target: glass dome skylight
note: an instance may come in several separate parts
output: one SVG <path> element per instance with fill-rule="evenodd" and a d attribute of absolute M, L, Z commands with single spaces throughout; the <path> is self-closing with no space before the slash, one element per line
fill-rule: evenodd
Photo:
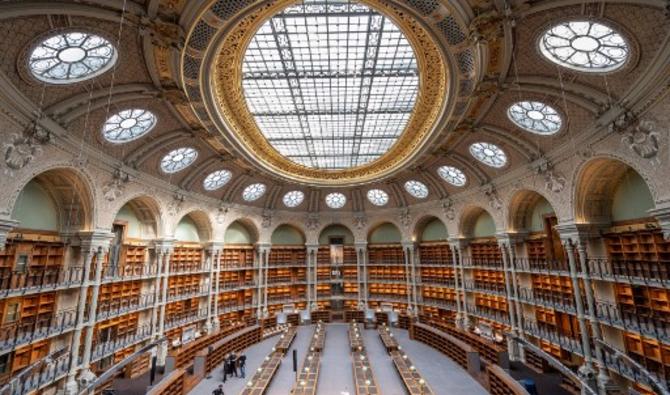
<path fill-rule="evenodd" d="M 265 184 L 260 183 L 256 183 L 248 186 L 243 190 L 242 195 L 243 199 L 249 202 L 254 201 L 258 199 L 265 193 L 266 189 Z"/>
<path fill-rule="evenodd" d="M 329 208 L 336 209 L 343 208 L 346 203 L 346 197 L 342 193 L 336 192 L 335 193 L 331 193 L 326 196 L 325 199 L 326 204 Z"/>
<path fill-rule="evenodd" d="M 187 167 L 197 159 L 198 152 L 193 148 L 187 147 L 183 147 L 171 151 L 162 158 L 160 166 L 165 173 L 175 173 Z"/>
<path fill-rule="evenodd" d="M 32 51 L 29 56 L 28 65 L 33 75 L 38 79 L 47 83 L 60 84 L 74 83 L 89 79 L 101 74 L 110 69 L 116 61 L 117 53 L 113 45 L 107 40 L 97 35 L 81 32 L 67 32 L 54 35 L 39 43 Z"/>
<path fill-rule="evenodd" d="M 285 194 L 283 198 L 283 202 L 286 207 L 293 208 L 298 206 L 303 202 L 305 194 L 301 191 L 295 190 L 289 192 Z"/>
<path fill-rule="evenodd" d="M 228 170 L 219 170 L 209 174 L 204 180 L 203 183 L 205 190 L 212 191 L 218 189 L 222 187 L 229 182 L 232 177 L 232 173 Z"/>
<path fill-rule="evenodd" d="M 243 87 L 248 106 L 262 132 L 273 147 L 290 160 L 311 168 L 335 170 L 359 166 L 371 162 L 386 153 L 404 130 L 414 108 L 418 89 L 418 70 L 413 50 L 404 35 L 388 18 L 364 5 L 344 0 L 305 0 L 287 8 L 263 24 L 248 46 L 243 63 Z"/>
<path fill-rule="evenodd" d="M 553 62 L 571 69 L 587 72 L 604 72 L 616 70 L 626 62 L 629 54 L 629 46 L 620 34 L 608 26 L 592 21 L 567 21 L 553 26 L 543 34 L 539 43 L 542 54 Z"/>
<path fill-rule="evenodd" d="M 155 125 L 157 120 L 155 115 L 151 112 L 143 109 L 128 109 L 119 112 L 109 117 L 103 126 L 102 132 L 105 139 L 114 143 L 125 143 L 136 139 L 148 133 Z"/>

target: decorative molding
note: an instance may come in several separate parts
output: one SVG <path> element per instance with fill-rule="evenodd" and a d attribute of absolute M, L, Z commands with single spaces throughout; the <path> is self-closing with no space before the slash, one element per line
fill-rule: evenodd
<path fill-rule="evenodd" d="M 4 154 L 4 160 L 6 167 L 4 174 L 13 177 L 15 171 L 22 169 L 30 163 L 43 152 L 42 147 L 54 140 L 50 132 L 38 125 L 33 126 L 24 130 L 22 134 L 11 134 L 9 142 L 3 144 Z"/>
<path fill-rule="evenodd" d="M 122 195 L 124 191 L 126 185 L 131 179 L 129 174 L 120 169 L 114 171 L 111 179 L 107 183 L 102 186 L 102 190 L 103 196 L 108 202 L 112 202 Z"/>
<path fill-rule="evenodd" d="M 445 198 L 440 201 L 441 207 L 445 217 L 450 221 L 452 221 L 455 219 L 456 215 L 454 204 L 453 200 L 450 198 Z"/>
<path fill-rule="evenodd" d="M 497 211 L 501 211 L 504 205 L 502 201 L 498 195 L 496 188 L 493 184 L 490 183 L 483 186 L 482 191 L 486 196 L 488 200 L 489 206 Z"/>

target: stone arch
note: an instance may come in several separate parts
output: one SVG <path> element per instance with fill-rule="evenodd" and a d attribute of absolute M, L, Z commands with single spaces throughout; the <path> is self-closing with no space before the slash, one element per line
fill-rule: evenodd
<path fill-rule="evenodd" d="M 403 233 L 400 227 L 396 226 L 398 225 L 391 221 L 379 221 L 375 226 L 371 226 L 368 231 L 366 240 L 370 243 L 378 242 L 373 237 L 378 230 L 383 227 L 388 227 L 390 231 L 397 230 L 399 237 L 397 242 L 403 241 Z"/>
<path fill-rule="evenodd" d="M 56 206 L 58 214 L 58 229 L 62 232 L 68 232 L 84 230 L 93 230 L 95 226 L 95 203 L 93 184 L 88 176 L 78 169 L 67 166 L 55 166 L 36 173 L 30 178 L 25 180 L 17 190 L 15 195 L 10 200 L 11 213 L 15 213 L 22 193 L 30 182 L 34 181 L 44 189 Z"/>
<path fill-rule="evenodd" d="M 418 242 L 422 241 L 422 237 L 425 230 L 427 226 L 435 221 L 438 221 L 444 229 L 445 234 L 448 238 L 449 233 L 448 230 L 447 225 L 439 216 L 431 214 L 426 214 L 418 219 L 415 223 L 413 229 L 412 240 Z"/>
<path fill-rule="evenodd" d="M 156 199 L 145 194 L 139 194 L 129 198 L 120 203 L 114 214 L 114 221 L 118 216 L 120 211 L 127 205 L 132 211 L 143 225 L 143 230 L 146 230 L 145 234 L 150 237 L 145 238 L 159 238 L 164 233 L 164 225 L 162 221 L 162 211 L 160 205 Z"/>
<path fill-rule="evenodd" d="M 241 225 L 248 233 L 250 237 L 250 243 L 253 244 L 259 241 L 259 233 L 258 229 L 256 225 L 250 218 L 246 217 L 239 217 L 228 224 L 223 231 L 222 238 L 225 243 L 229 243 L 229 241 L 225 239 L 228 231 L 236 224 Z"/>
<path fill-rule="evenodd" d="M 289 222 L 283 222 L 275 226 L 270 234 L 270 240 L 274 245 L 275 243 L 273 240 L 278 234 L 279 229 L 287 229 L 296 232 L 302 239 L 302 243 L 286 243 L 289 244 L 305 244 L 307 240 L 307 236 L 304 231 L 300 226 L 296 226 L 296 224 Z M 285 244 L 283 243 L 276 243 L 278 244 Z"/>
<path fill-rule="evenodd" d="M 319 244 L 323 244 L 321 242 L 322 237 L 329 229 L 338 228 L 343 228 L 344 230 L 345 244 L 352 244 L 356 242 L 356 236 L 349 226 L 345 225 L 346 224 L 336 222 L 332 222 L 320 228 L 317 234 L 317 240 Z M 347 243 L 347 236 L 350 236 L 351 240 L 351 243 Z"/>
<path fill-rule="evenodd" d="M 172 235 L 176 236 L 177 229 L 180 223 L 186 218 L 190 219 L 195 224 L 200 242 L 206 242 L 212 240 L 213 230 L 212 223 L 209 216 L 205 211 L 201 210 L 192 210 L 182 215 L 178 220 L 174 222 L 174 226 L 172 230 Z"/>
<path fill-rule="evenodd" d="M 545 195 L 530 189 L 522 189 L 513 194 L 507 205 L 507 229 L 512 232 L 516 232 L 528 230 L 530 221 L 532 220 L 533 210 L 544 201 L 550 206 L 554 214 L 558 217 L 555 207 L 549 199 Z"/>
<path fill-rule="evenodd" d="M 642 178 L 650 194 L 654 200 L 654 190 L 641 172 L 630 164 L 622 160 L 609 157 L 598 157 L 585 162 L 576 173 L 573 194 L 573 207 L 575 220 L 580 223 L 608 224 L 612 221 L 611 212 L 614 193 L 626 174 L 631 170 Z"/>
<path fill-rule="evenodd" d="M 484 213 L 490 215 L 495 225 L 495 229 L 499 229 L 499 223 L 496 223 L 496 217 L 488 210 L 480 206 L 469 205 L 463 208 L 460 216 L 458 229 L 461 237 L 473 237 L 476 223 L 479 217 Z"/>

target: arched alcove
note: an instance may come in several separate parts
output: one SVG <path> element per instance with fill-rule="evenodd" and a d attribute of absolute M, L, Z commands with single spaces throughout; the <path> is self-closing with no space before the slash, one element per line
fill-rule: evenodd
<path fill-rule="evenodd" d="M 400 243 L 402 239 L 401 232 L 393 223 L 385 222 L 373 228 L 370 232 L 368 236 L 368 243 L 375 244 L 387 244 Z"/>
<path fill-rule="evenodd" d="M 613 221 L 621 221 L 648 217 L 646 211 L 654 207 L 653 200 L 649 188 L 643 178 L 630 166 L 620 161 L 608 158 L 596 158 L 586 163 L 580 172 L 575 191 L 575 217 L 577 222 L 607 224 Z"/>
<path fill-rule="evenodd" d="M 74 169 L 60 168 L 46 171 L 36 176 L 26 184 L 20 193 L 14 205 L 12 212 L 12 217 L 19 221 L 19 228 L 49 231 L 74 232 L 81 230 L 88 230 L 92 228 L 93 202 L 91 191 L 85 178 Z"/>
<path fill-rule="evenodd" d="M 305 237 L 303 233 L 297 228 L 291 225 L 286 224 L 282 224 L 276 228 L 273 232 L 271 236 L 271 243 L 278 245 L 305 245 Z"/>
<path fill-rule="evenodd" d="M 224 236 L 224 245 L 233 244 L 254 244 L 257 240 L 257 233 L 255 229 L 251 223 L 243 220 L 237 220 L 230 224 L 226 230 Z"/>
<path fill-rule="evenodd" d="M 446 226 L 439 218 L 432 216 L 427 216 L 418 222 L 415 228 L 414 235 L 414 239 L 419 242 L 444 241 L 448 240 L 448 232 Z"/>
<path fill-rule="evenodd" d="M 488 211 L 478 206 L 470 206 L 464 210 L 461 219 L 459 228 L 460 230 L 461 236 L 471 238 L 482 238 L 493 237 L 496 232 L 496 225 L 494 219 Z"/>
<path fill-rule="evenodd" d="M 208 242 L 211 238 L 211 224 L 206 213 L 202 211 L 193 211 L 183 216 L 181 220 L 178 222 L 174 232 L 174 236 L 176 240 L 186 242 Z"/>
<path fill-rule="evenodd" d="M 319 236 L 319 245 L 328 245 L 331 243 L 331 239 L 336 238 L 342 239 L 344 244 L 349 245 L 353 245 L 355 241 L 354 235 L 349 228 L 343 225 L 339 224 L 333 224 L 324 228 L 321 232 Z"/>
<path fill-rule="evenodd" d="M 160 234 L 159 226 L 160 212 L 158 205 L 154 199 L 146 196 L 140 196 L 129 201 L 120 208 L 115 217 L 114 223 L 124 226 L 125 230 L 125 236 L 129 238 L 147 240 L 157 238 Z"/>

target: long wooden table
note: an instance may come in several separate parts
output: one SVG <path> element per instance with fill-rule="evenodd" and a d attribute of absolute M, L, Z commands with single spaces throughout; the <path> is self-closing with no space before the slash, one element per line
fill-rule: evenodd
<path fill-rule="evenodd" d="M 398 350 L 399 345 L 393 334 L 387 326 L 383 325 L 383 326 L 378 327 L 378 332 L 381 340 L 386 350 L 390 353 L 393 351 Z"/>
<path fill-rule="evenodd" d="M 263 395 L 266 391 L 269 385 L 280 365 L 284 354 L 278 352 L 274 352 L 267 356 L 250 380 L 246 383 L 245 388 L 241 391 L 240 395 Z"/>
<path fill-rule="evenodd" d="M 285 355 L 295 338 L 297 333 L 297 327 L 293 326 L 288 328 L 285 332 L 280 335 L 280 341 L 275 345 L 275 350 L 283 355 Z"/>
<path fill-rule="evenodd" d="M 350 348 L 352 352 L 357 351 L 363 351 L 365 350 L 362 336 L 361 327 L 359 323 L 351 322 L 349 328 L 348 333 Z"/>
<path fill-rule="evenodd" d="M 428 385 L 416 369 L 407 355 L 398 350 L 390 351 L 390 355 L 395 366 L 407 390 L 410 395 L 432 395 L 433 391 Z"/>
<path fill-rule="evenodd" d="M 315 328 L 310 343 L 309 351 L 298 374 L 297 380 L 291 392 L 294 395 L 315 395 L 317 390 L 321 356 L 324 347 L 326 331 L 325 327 L 320 322 Z"/>
<path fill-rule="evenodd" d="M 370 365 L 369 360 L 365 351 L 354 351 L 352 354 L 352 361 L 354 381 L 356 392 L 357 395 L 378 395 L 382 393 L 379 390 Z"/>

